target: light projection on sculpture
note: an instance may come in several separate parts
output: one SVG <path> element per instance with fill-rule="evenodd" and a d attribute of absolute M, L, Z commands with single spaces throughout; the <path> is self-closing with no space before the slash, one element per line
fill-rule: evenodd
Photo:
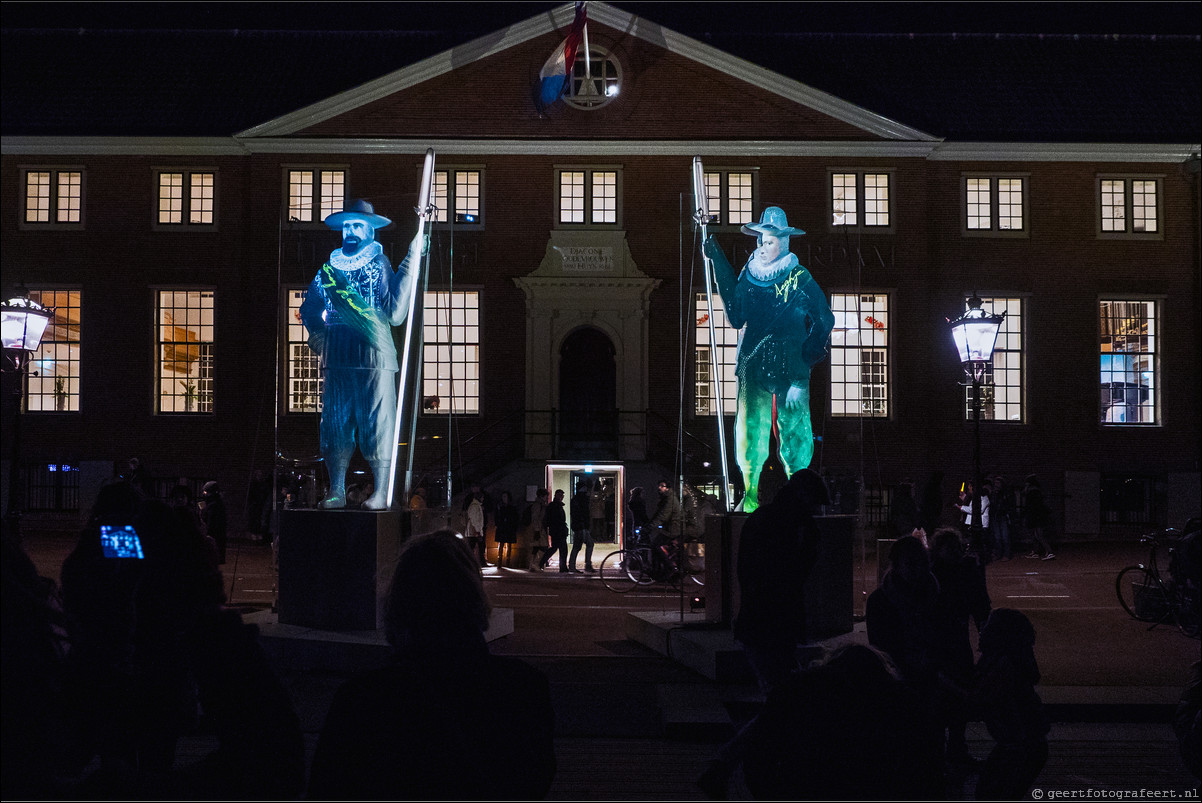
<path fill-rule="evenodd" d="M 809 381 L 811 368 L 828 355 L 834 318 L 824 294 L 808 271 L 789 250 L 789 238 L 806 232 L 789 226 L 785 212 L 778 207 L 767 207 L 758 223 L 743 225 L 742 232 L 757 237 L 757 247 L 738 275 L 712 235 L 704 240 L 704 254 L 713 263 L 715 279 L 731 325 L 743 329 L 737 360 L 738 395 L 735 426 L 736 456 L 745 484 L 744 512 L 757 509 L 760 473 L 769 454 L 774 418 L 778 429 L 781 461 L 788 475 L 808 467 L 814 450 L 810 412 Z"/>
<path fill-rule="evenodd" d="M 388 491 L 392 476 L 397 408 L 397 374 L 400 369 L 390 328 L 406 321 L 425 236 L 420 230 L 411 243 L 409 253 L 395 272 L 375 237 L 375 231 L 391 224 L 389 219 L 376 214 L 370 203 L 357 199 L 340 212 L 325 217 L 326 226 L 342 232 L 343 246 L 332 252 L 311 283 L 299 312 L 309 335 L 309 346 L 319 357 L 319 367 L 323 378 L 320 449 L 329 474 L 330 490 L 321 507 L 338 509 L 346 505 L 345 477 L 356 444 L 371 467 L 375 490 L 362 506 L 368 509 L 384 509 L 389 505 Z"/>

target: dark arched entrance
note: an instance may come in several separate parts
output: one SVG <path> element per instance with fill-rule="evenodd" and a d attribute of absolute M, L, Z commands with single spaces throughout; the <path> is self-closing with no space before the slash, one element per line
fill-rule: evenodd
<path fill-rule="evenodd" d="M 591 327 L 584 327 L 573 332 L 565 339 L 560 351 L 559 390 L 558 452 L 560 456 L 595 460 L 617 458 L 616 366 L 614 345 L 602 331 Z"/>

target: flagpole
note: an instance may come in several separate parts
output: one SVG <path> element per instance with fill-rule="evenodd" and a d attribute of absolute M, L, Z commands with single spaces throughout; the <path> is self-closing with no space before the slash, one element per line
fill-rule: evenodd
<path fill-rule="evenodd" d="M 705 278 L 711 373 L 714 381 L 721 469 L 723 482 L 722 495 L 728 512 L 732 510 L 726 443 L 724 404 L 721 373 L 718 351 L 712 295 L 714 281 L 712 260 L 705 254 L 704 246 L 707 236 L 707 225 L 711 219 L 707 194 L 705 189 L 703 165 L 700 157 L 693 157 L 693 184 L 695 203 L 695 218 L 700 225 Z"/>
<path fill-rule="evenodd" d="M 417 292 L 422 285 L 423 261 L 428 261 L 428 254 L 424 241 L 427 225 L 433 215 L 430 199 L 432 191 L 435 151 L 431 148 L 426 151 L 422 179 L 419 188 L 419 201 L 415 210 L 419 221 L 419 236 L 422 240 L 422 247 L 418 255 L 417 267 L 410 265 L 408 269 L 416 271 L 410 291 L 409 307 L 407 315 L 399 383 L 387 496 L 387 507 L 391 508 L 395 493 L 396 465 L 403 405 L 406 393 L 409 388 L 408 376 L 411 347 L 415 322 Z M 408 466 L 406 474 L 406 488 L 409 487 L 414 445 L 411 437 L 408 446 Z M 410 394 L 413 416 L 418 414 L 416 391 Z"/>

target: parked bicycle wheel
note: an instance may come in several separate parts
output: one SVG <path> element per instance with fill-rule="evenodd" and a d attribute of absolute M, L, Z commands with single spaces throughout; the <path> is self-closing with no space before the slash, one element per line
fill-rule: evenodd
<path fill-rule="evenodd" d="M 654 581 L 650 573 L 647 549 L 639 548 L 628 550 L 621 550 L 608 554 L 600 564 L 600 576 L 604 585 L 611 590 L 620 593 L 624 593 L 639 585 L 649 585 Z"/>
<path fill-rule="evenodd" d="M 1170 604 L 1165 587 L 1149 570 L 1142 566 L 1130 566 L 1121 571 L 1116 580 L 1116 591 L 1121 605 L 1128 614 L 1139 621 L 1152 622 L 1165 621 L 1170 615 Z"/>

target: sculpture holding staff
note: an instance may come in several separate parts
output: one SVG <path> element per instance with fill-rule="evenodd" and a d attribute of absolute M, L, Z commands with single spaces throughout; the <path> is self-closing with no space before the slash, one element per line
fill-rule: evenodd
<path fill-rule="evenodd" d="M 397 409 L 397 376 L 399 365 L 391 328 L 404 322 L 411 308 L 411 298 L 425 245 L 424 228 L 420 226 L 401 265 L 394 271 L 374 234 L 392 222 L 375 212 L 371 203 L 355 199 L 342 211 L 324 218 L 325 225 L 342 233 L 342 247 L 333 251 L 310 284 L 299 314 L 309 334 L 309 347 L 320 357 L 320 370 L 324 381 L 320 430 L 320 450 L 329 474 L 330 490 L 320 505 L 325 508 L 346 507 L 345 477 L 356 443 L 372 470 L 375 492 L 362 504 L 365 509 L 383 509 L 389 506 L 389 489 L 392 478 Z"/>
<path fill-rule="evenodd" d="M 828 355 L 834 318 L 826 298 L 809 272 L 789 250 L 789 238 L 806 234 L 800 229 L 789 227 L 784 210 L 774 206 L 764 209 L 759 223 L 744 224 L 742 232 L 757 237 L 757 247 L 738 275 L 712 235 L 703 242 L 703 253 L 714 265 L 714 276 L 731 326 L 741 330 L 737 358 L 738 396 L 735 426 L 736 458 L 744 479 L 745 491 L 743 510 L 750 513 L 758 507 L 758 482 L 770 449 L 772 429 L 776 427 L 784 470 L 789 476 L 809 466 L 814 450 L 810 413 L 809 382 L 811 368 Z"/>

